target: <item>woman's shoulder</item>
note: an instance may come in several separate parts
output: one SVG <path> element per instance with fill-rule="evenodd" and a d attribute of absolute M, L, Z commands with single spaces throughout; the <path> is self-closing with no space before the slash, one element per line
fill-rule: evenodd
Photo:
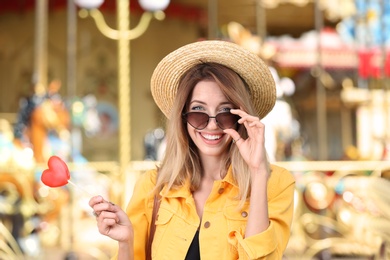
<path fill-rule="evenodd" d="M 137 201 L 145 201 L 148 205 L 149 201 L 153 201 L 153 191 L 155 186 L 156 180 L 157 170 L 155 169 L 153 170 L 148 170 L 139 174 L 136 178 L 134 188 L 131 197 L 129 205 Z"/>
<path fill-rule="evenodd" d="M 271 165 L 271 172 L 270 177 L 268 181 L 268 185 L 272 190 L 275 189 L 282 190 L 280 189 L 285 189 L 295 183 L 295 179 L 292 173 L 286 169 L 282 167 L 275 165 Z"/>
<path fill-rule="evenodd" d="M 141 175 L 144 180 L 144 181 L 151 182 L 154 184 L 155 184 L 157 176 L 157 170 L 155 167 L 154 169 L 150 169 L 141 174 Z"/>
<path fill-rule="evenodd" d="M 154 187 L 156 183 L 157 171 L 157 169 L 150 169 L 140 174 L 136 182 L 136 187 L 141 188 L 145 190 L 152 190 Z"/>

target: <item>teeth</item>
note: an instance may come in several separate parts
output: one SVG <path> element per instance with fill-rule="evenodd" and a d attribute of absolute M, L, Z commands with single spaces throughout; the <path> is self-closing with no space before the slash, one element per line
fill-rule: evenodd
<path fill-rule="evenodd" d="M 212 140 L 217 140 L 221 138 L 221 135 L 202 135 L 205 139 Z"/>

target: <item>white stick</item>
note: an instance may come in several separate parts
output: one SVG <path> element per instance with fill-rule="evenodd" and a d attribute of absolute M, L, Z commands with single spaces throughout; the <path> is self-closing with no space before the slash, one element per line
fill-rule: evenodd
<path fill-rule="evenodd" d="M 79 189 L 87 194 L 91 197 L 95 196 L 90 193 L 85 189 L 80 186 L 76 185 L 76 184 L 69 180 L 68 179 L 68 183 L 72 184 L 73 186 Z"/>

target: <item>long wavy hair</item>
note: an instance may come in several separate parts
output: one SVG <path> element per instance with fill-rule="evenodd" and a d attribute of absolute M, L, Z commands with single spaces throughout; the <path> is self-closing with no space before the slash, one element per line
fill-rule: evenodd
<path fill-rule="evenodd" d="M 171 111 L 170 118 L 167 123 L 166 148 L 164 157 L 158 170 L 155 192 L 161 190 L 165 184 L 168 189 L 175 189 L 183 185 L 189 180 L 191 192 L 196 191 L 200 186 L 203 170 L 198 150 L 188 134 L 186 123 L 182 116 L 187 111 L 193 90 L 197 83 L 204 80 L 216 82 L 228 100 L 235 108 L 239 108 L 251 115 L 256 115 L 250 96 L 250 92 L 248 87 L 242 78 L 232 70 L 222 65 L 215 63 L 202 63 L 191 68 L 184 74 L 180 80 L 174 105 Z M 250 192 L 250 175 L 248 167 L 246 163 L 241 156 L 236 145 L 230 144 L 224 158 L 221 162 L 223 167 L 220 178 L 224 178 L 230 165 L 232 165 L 233 177 L 239 188 L 238 198 L 243 204 L 249 196 Z M 248 135 L 244 126 L 238 124 L 236 129 L 242 138 L 246 139 Z"/>

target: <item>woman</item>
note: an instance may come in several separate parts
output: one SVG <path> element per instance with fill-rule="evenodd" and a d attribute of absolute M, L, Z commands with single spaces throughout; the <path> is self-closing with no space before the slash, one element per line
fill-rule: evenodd
<path fill-rule="evenodd" d="M 91 198 L 90 205 L 96 214 L 99 232 L 118 241 L 118 259 L 145 259 L 150 229 L 155 224 L 155 232 L 152 245 L 152 259 L 281 259 L 289 238 L 293 211 L 294 178 L 287 170 L 269 164 L 264 146 L 264 126 L 260 121 L 273 107 L 276 97 L 275 84 L 268 68 L 256 55 L 232 43 L 221 41 L 203 41 L 186 45 L 171 53 L 160 62 L 154 71 L 151 82 L 152 94 L 157 105 L 168 118 L 166 153 L 160 167 L 141 176 L 135 187 L 134 194 L 129 203 L 126 213 L 117 206 L 105 201 L 99 196 Z M 154 194 L 158 194 L 161 201 L 155 223 L 151 224 L 154 199 Z"/>

